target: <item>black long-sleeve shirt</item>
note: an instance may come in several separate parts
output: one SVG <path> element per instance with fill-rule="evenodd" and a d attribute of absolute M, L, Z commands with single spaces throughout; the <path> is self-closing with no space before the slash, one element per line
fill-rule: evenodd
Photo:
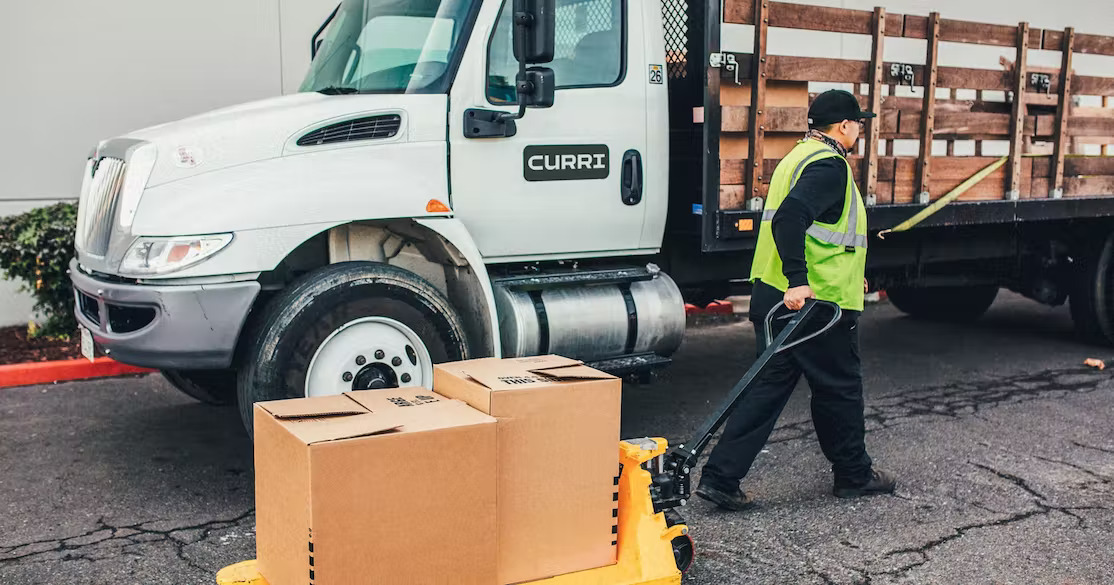
<path fill-rule="evenodd" d="M 847 165 L 841 157 L 830 157 L 808 164 L 787 197 L 780 205 L 772 221 L 773 236 L 790 288 L 808 285 L 805 251 L 805 232 L 816 220 L 825 223 L 837 223 L 841 218 L 845 201 L 847 181 Z"/>

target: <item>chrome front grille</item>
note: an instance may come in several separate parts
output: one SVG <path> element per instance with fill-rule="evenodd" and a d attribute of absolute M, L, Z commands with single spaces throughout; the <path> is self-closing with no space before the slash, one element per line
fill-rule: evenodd
<path fill-rule="evenodd" d="M 78 234 L 79 241 L 83 241 L 86 252 L 97 256 L 103 256 L 107 253 L 116 214 L 116 208 L 124 178 L 126 165 L 125 161 L 115 158 L 104 157 L 95 162 L 93 174 L 87 193 L 83 193 L 80 212 L 83 217 L 82 226 L 83 233 Z"/>

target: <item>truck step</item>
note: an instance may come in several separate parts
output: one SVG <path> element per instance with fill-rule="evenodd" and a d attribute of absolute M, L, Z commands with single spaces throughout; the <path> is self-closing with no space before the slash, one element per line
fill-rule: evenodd
<path fill-rule="evenodd" d="M 642 353 L 589 362 L 585 362 L 589 367 L 620 377 L 628 375 L 648 372 L 652 370 L 666 367 L 673 361 L 669 358 L 663 357 L 654 353 Z"/>
<path fill-rule="evenodd" d="M 564 272 L 542 273 L 526 275 L 516 275 L 492 279 L 492 284 L 510 289 L 525 290 L 538 290 L 550 288 L 576 286 L 618 284 L 650 280 L 654 278 L 661 270 L 653 264 L 642 267 L 627 267 L 611 269 L 598 269 Z"/>

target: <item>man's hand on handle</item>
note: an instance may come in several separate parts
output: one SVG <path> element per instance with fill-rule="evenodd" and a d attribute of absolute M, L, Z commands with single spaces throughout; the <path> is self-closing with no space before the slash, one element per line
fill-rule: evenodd
<path fill-rule="evenodd" d="M 810 286 L 805 285 L 797 287 L 789 288 L 784 295 L 784 303 L 787 308 L 796 311 L 802 309 L 806 300 L 812 298 L 816 298 Z"/>

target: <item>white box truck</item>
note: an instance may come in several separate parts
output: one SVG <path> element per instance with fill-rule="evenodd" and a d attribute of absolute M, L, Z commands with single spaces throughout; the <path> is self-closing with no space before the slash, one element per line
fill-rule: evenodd
<path fill-rule="evenodd" d="M 616 373 L 635 374 L 666 364 L 684 337 L 686 297 L 698 303 L 726 295 L 729 283 L 746 280 L 772 168 L 805 131 L 810 83 L 847 83 L 879 117 L 868 127 L 858 153 L 850 157 L 871 221 L 870 280 L 912 315 L 979 315 L 1004 286 L 1051 305 L 1070 301 L 1082 331 L 1095 338 L 1114 338 L 1110 277 L 1114 251 L 1114 158 L 1077 156 L 1068 151 L 1075 142 L 1114 142 L 1114 109 L 1077 106 L 1075 96 L 1114 96 L 1114 79 L 1073 75 L 1072 54 L 1114 55 L 1114 39 L 1097 35 L 895 14 L 754 0 L 702 3 L 601 0 L 343 0 L 311 42 L 314 58 L 300 93 L 212 112 L 102 141 L 86 161 L 72 274 L 78 318 L 96 342 L 119 361 L 161 369 L 174 385 L 203 401 L 238 402 L 247 417 L 254 401 L 404 385 L 430 385 L 434 363 L 478 357 L 564 354 Z M 765 34 L 769 27 L 857 34 L 871 39 L 872 61 L 769 55 Z M 879 240 L 872 235 L 911 216 L 996 158 L 979 156 L 984 140 L 1008 143 L 1009 163 L 914 229 Z M 1018 60 L 999 70 L 936 66 L 940 41 L 1016 48 Z M 895 37 L 926 39 L 925 63 L 886 63 L 884 42 Z M 722 22 L 757 25 L 751 53 L 721 52 Z M 1026 66 L 1027 52 L 1061 50 L 1065 65 L 1057 70 Z M 976 144 L 976 156 L 933 155 L 933 141 Z M 895 156 L 893 146 L 903 140 L 918 146 L 915 156 Z M 897 86 L 922 87 L 920 97 L 897 96 Z"/>

